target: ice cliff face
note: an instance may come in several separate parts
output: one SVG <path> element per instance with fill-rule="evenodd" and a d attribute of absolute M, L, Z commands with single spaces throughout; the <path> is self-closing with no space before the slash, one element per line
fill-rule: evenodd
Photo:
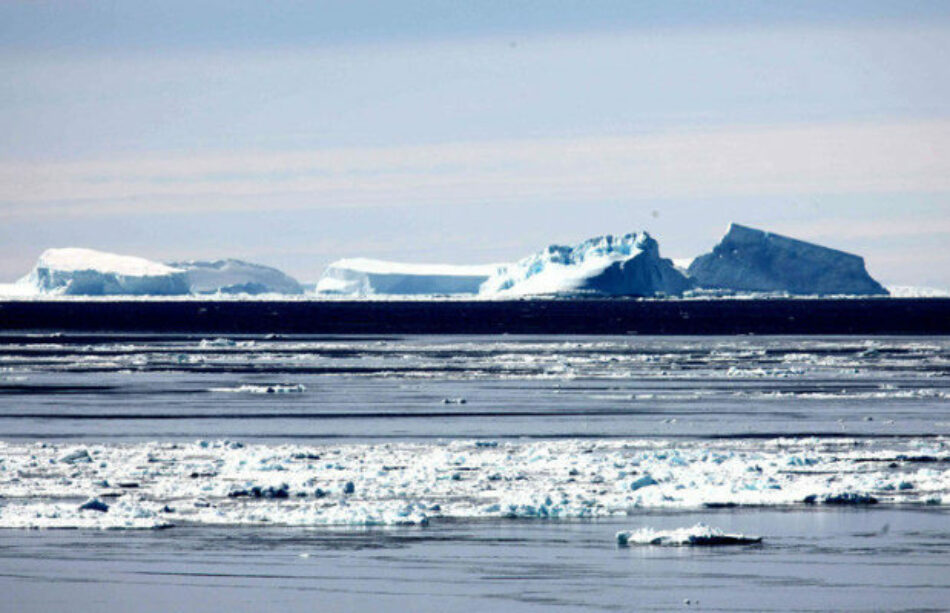
<path fill-rule="evenodd" d="M 690 281 L 674 267 L 671 260 L 660 258 L 658 243 L 646 233 L 632 233 L 617 237 L 609 235 L 590 239 L 575 245 L 553 245 L 540 252 L 502 268 L 482 285 L 481 294 L 506 296 L 519 295 L 586 294 L 609 296 L 638 296 L 679 295 L 691 287 Z"/>
<path fill-rule="evenodd" d="M 431 295 L 476 294 L 481 285 L 497 269 L 497 265 L 469 266 L 413 264 L 390 262 L 361 258 L 339 260 L 329 265 L 318 282 L 316 289 L 317 294 L 330 294 L 359 296 L 374 295 Z"/>
<path fill-rule="evenodd" d="M 863 258 L 855 255 L 732 223 L 727 233 L 711 253 L 697 257 L 689 267 L 688 274 L 698 287 L 743 292 L 784 292 L 797 295 L 888 295 L 887 290 L 868 275 Z"/>
<path fill-rule="evenodd" d="M 302 286 L 294 279 L 277 269 L 234 259 L 223 259 L 214 261 L 191 261 L 173 262 L 168 265 L 185 271 L 190 292 L 197 294 L 265 294 L 269 293 L 295 295 L 304 293 Z"/>
<path fill-rule="evenodd" d="M 80 248 L 47 249 L 39 258 L 35 267 L 20 283 L 42 293 L 65 295 L 171 295 L 188 294 L 189 288 L 185 271 L 139 257 L 118 255 Z"/>

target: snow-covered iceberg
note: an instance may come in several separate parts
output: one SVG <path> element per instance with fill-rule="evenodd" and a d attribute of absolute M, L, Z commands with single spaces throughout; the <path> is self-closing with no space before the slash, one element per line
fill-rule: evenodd
<path fill-rule="evenodd" d="M 185 271 L 190 292 L 197 294 L 282 294 L 297 295 L 303 293 L 303 288 L 296 280 L 277 269 L 270 267 L 234 259 L 222 259 L 213 261 L 193 261 L 168 262 L 169 266 Z"/>
<path fill-rule="evenodd" d="M 42 253 L 32 271 L 17 285 L 31 287 L 38 293 L 64 295 L 178 295 L 190 293 L 185 271 L 168 265 L 133 256 L 119 255 L 81 248 L 49 249 Z"/>
<path fill-rule="evenodd" d="M 688 274 L 698 287 L 741 292 L 780 292 L 797 295 L 887 295 L 888 291 L 867 273 L 863 257 L 733 223 L 727 233 L 711 253 L 697 257 L 689 267 Z"/>
<path fill-rule="evenodd" d="M 690 282 L 668 259 L 660 258 L 658 242 L 645 232 L 640 234 L 632 233 L 617 237 L 610 235 L 592 238 L 575 245 L 552 245 L 539 252 L 501 269 L 481 286 L 481 294 L 502 296 L 521 295 L 553 295 L 587 294 L 611 296 L 642 296 L 679 295 L 692 286 Z"/>
<path fill-rule="evenodd" d="M 454 265 L 401 263 L 362 258 L 337 260 L 329 265 L 317 283 L 316 292 L 320 294 L 330 294 L 359 296 L 374 295 L 431 295 L 476 294 L 479 288 L 497 269 L 499 265 Z"/>

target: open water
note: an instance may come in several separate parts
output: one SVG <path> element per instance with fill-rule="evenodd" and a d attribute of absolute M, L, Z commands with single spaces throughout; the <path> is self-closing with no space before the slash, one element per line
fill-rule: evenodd
<path fill-rule="evenodd" d="M 249 610 L 693 610 L 806 611 L 947 610 L 950 602 L 950 339 L 943 337 L 399 337 L 116 335 L 6 335 L 0 347 L 0 611 Z M 674 530 L 699 523 L 764 538 L 761 544 L 731 547 L 617 547 L 615 533 L 630 529 Z M 78 509 L 88 499 L 105 502 L 109 510 Z"/>

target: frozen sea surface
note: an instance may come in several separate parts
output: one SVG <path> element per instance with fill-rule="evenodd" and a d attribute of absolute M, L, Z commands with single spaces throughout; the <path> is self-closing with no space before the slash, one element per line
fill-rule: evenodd
<path fill-rule="evenodd" d="M 577 610 L 943 610 L 950 598 L 950 342 L 948 338 L 760 337 L 210 337 L 163 335 L 6 335 L 0 338 L 0 578 L 6 596 L 0 610 L 101 610 L 103 603 L 131 610 L 309 610 L 316 601 L 327 610 Z M 762 536 L 762 544 L 721 548 L 617 547 L 617 532 L 673 534 L 702 522 L 728 533 Z"/>

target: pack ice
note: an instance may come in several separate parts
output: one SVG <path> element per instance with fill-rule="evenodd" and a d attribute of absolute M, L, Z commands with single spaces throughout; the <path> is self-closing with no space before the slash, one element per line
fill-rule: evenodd
<path fill-rule="evenodd" d="M 874 504 L 946 507 L 950 500 L 950 439 L 784 439 L 758 440 L 663 440 L 651 439 L 511 441 L 477 440 L 443 442 L 363 444 L 246 444 L 234 441 L 107 443 L 97 444 L 0 442 L 0 528 L 152 528 L 176 525 L 271 525 L 294 526 L 349 525 L 424 525 L 436 520 L 600 518 L 643 517 L 648 511 L 734 507 L 867 507 Z M 706 525 L 671 531 L 638 530 L 617 534 L 617 544 L 718 545 L 755 543 L 759 537 L 723 533 Z"/>
<path fill-rule="evenodd" d="M 185 271 L 190 292 L 196 294 L 277 294 L 298 295 L 303 293 L 303 288 L 296 280 L 275 268 L 233 259 L 222 259 L 213 261 L 194 261 L 168 262 L 169 266 Z"/>
<path fill-rule="evenodd" d="M 863 257 L 733 223 L 720 243 L 710 253 L 697 257 L 688 268 L 688 274 L 698 287 L 741 292 L 782 292 L 795 295 L 887 295 L 888 291 L 867 273 Z"/>
<path fill-rule="evenodd" d="M 18 284 L 33 288 L 36 292 L 63 295 L 173 295 L 187 294 L 189 290 L 186 272 L 177 268 L 135 256 L 119 255 L 81 248 L 49 249 L 42 253 L 32 271 Z"/>
<path fill-rule="evenodd" d="M 480 286 L 497 270 L 498 265 L 455 265 L 402 263 L 362 258 L 340 259 L 330 264 L 317 283 L 316 292 L 320 294 L 330 294 L 359 296 L 376 295 L 433 295 L 476 294 Z"/>
<path fill-rule="evenodd" d="M 631 233 L 616 237 L 609 235 L 592 238 L 573 245 L 552 245 L 541 251 L 508 266 L 502 267 L 481 286 L 481 294 L 502 296 L 525 295 L 589 294 L 612 296 L 644 296 L 679 295 L 691 287 L 691 283 L 673 264 L 671 260 L 660 257 L 658 242 L 647 233 Z"/>

